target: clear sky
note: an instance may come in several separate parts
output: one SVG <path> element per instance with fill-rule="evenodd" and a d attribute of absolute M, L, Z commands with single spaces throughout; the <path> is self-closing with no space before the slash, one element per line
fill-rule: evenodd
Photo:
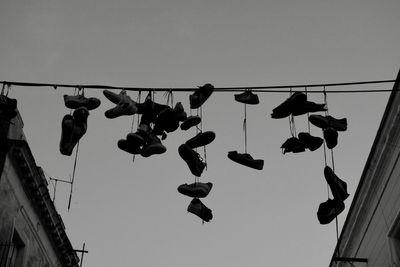
<path fill-rule="evenodd" d="M 158 87 L 195 87 L 209 82 L 217 86 L 254 86 L 394 79 L 400 66 L 399 0 L 282 0 L 278 1 L 236 0 L 145 0 L 122 1 L 88 0 L 0 0 L 0 80 L 35 82 L 105 84 L 119 86 Z M 202 225 L 200 219 L 186 212 L 190 199 L 176 192 L 177 185 L 193 182 L 193 177 L 177 151 L 178 146 L 194 135 L 194 131 L 184 132 L 179 130 L 169 135 L 164 144 L 168 149 L 166 154 L 145 158 L 137 157 L 133 164 L 131 155 L 117 149 L 116 142 L 131 131 L 132 118 L 105 119 L 104 111 L 114 106 L 98 90 L 86 90 L 86 95 L 101 98 L 102 105 L 91 113 L 88 120 L 88 131 L 81 141 L 71 210 L 67 213 L 68 187 L 58 184 L 56 205 L 66 224 L 66 230 L 75 248 L 81 248 L 84 241 L 89 252 L 84 261 L 84 267 L 132 266 L 150 267 L 203 266 L 219 267 L 266 266 L 328 266 L 336 241 L 335 224 L 320 225 L 316 217 L 317 206 L 327 199 L 327 188 L 323 175 L 323 151 L 281 155 L 280 146 L 290 135 L 287 119 L 275 120 L 270 118 L 271 110 L 287 98 L 289 94 L 275 93 L 259 94 L 261 104 L 248 107 L 248 150 L 254 157 L 265 160 L 264 171 L 257 171 L 234 163 L 227 158 L 227 151 L 244 149 L 242 125 L 243 105 L 233 101 L 233 93 L 215 93 L 203 107 L 203 129 L 216 132 L 216 140 L 207 147 L 208 170 L 203 173 L 201 181 L 215 183 L 211 193 L 203 202 L 213 210 L 214 220 Z M 340 229 L 344 221 L 387 102 L 389 93 L 328 94 L 329 111 L 334 117 L 348 119 L 348 131 L 340 133 L 338 146 L 334 152 L 336 174 L 347 183 L 351 196 L 346 202 L 346 209 L 339 218 Z M 37 162 L 51 177 L 68 180 L 72 172 L 73 158 L 61 155 L 58 148 L 61 132 L 61 118 L 70 111 L 64 106 L 62 94 L 72 94 L 74 90 L 62 89 L 14 87 L 9 96 L 17 99 L 25 125 L 25 133 Z M 189 114 L 189 93 L 175 93 L 174 100 L 183 102 Z M 333 89 L 392 89 L 392 84 Z M 305 118 L 295 119 L 298 132 L 308 130 Z M 308 99 L 322 103 L 323 95 L 313 93 Z M 157 93 L 156 101 L 166 103 L 163 93 Z M 321 136 L 321 131 L 313 126 L 311 134 Z"/>

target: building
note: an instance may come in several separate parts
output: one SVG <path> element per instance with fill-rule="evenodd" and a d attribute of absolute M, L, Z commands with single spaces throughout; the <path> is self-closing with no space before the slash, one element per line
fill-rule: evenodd
<path fill-rule="evenodd" d="M 400 140 L 400 72 L 399 72 L 387 105 L 371 150 L 350 208 L 329 266 L 370 266 L 389 267 L 400 266 Z"/>
<path fill-rule="evenodd" d="M 4 110 L 0 110 L 0 168 L 1 172 L 0 181 L 0 267 L 78 267 L 79 259 L 66 234 L 64 224 L 51 199 L 47 187 L 47 182 L 41 168 L 37 166 L 23 132 L 23 123 L 19 113 L 10 121 L 4 118 Z M 1 95 L 0 109 L 4 107 L 5 96 Z"/>

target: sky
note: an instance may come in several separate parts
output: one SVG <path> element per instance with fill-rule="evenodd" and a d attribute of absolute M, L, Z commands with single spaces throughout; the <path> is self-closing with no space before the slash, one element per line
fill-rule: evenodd
<path fill-rule="evenodd" d="M 0 80 L 30 82 L 81 84 L 104 84 L 122 87 L 196 87 L 211 82 L 215 87 L 238 86 L 256 86 L 327 83 L 395 79 L 400 65 L 399 0 L 286 0 L 274 1 L 202 0 L 148 0 L 144 1 L 62 0 L 0 0 Z M 55 204 L 65 223 L 67 233 L 74 247 L 79 250 L 84 242 L 89 253 L 84 257 L 85 267 L 216 266 L 328 266 L 336 243 L 336 224 L 320 225 L 316 216 L 317 207 L 329 197 L 323 173 L 324 163 L 323 149 L 296 154 L 281 154 L 280 146 L 290 135 L 288 119 L 276 120 L 270 118 L 271 110 L 288 97 L 289 93 L 259 93 L 260 105 L 247 107 L 248 151 L 254 158 L 265 159 L 264 169 L 260 172 L 237 164 L 226 158 L 229 150 L 244 152 L 243 105 L 234 101 L 233 93 L 215 92 L 203 106 L 203 130 L 215 131 L 217 137 L 207 148 L 208 167 L 199 180 L 213 183 L 214 187 L 203 203 L 213 210 L 214 220 L 203 224 L 199 218 L 185 210 L 191 200 L 175 190 L 181 184 L 194 182 L 194 177 L 178 154 L 178 146 L 195 135 L 195 131 L 175 131 L 162 143 L 168 148 L 165 154 L 132 160 L 132 156 L 118 149 L 117 142 L 131 132 L 132 117 L 106 119 L 103 112 L 113 107 L 100 90 L 85 90 L 86 96 L 99 98 L 102 102 L 99 108 L 90 112 L 87 132 L 80 143 L 71 209 L 67 211 L 69 187 L 58 183 Z M 335 173 L 347 183 L 350 196 L 346 201 L 346 209 L 338 218 L 340 231 L 345 219 L 384 111 L 390 93 L 330 94 L 328 90 L 365 89 L 392 89 L 393 84 L 327 88 L 329 113 L 336 118 L 348 118 L 348 131 L 339 133 L 339 144 L 334 150 Z M 14 86 L 8 96 L 18 99 L 18 107 L 25 124 L 24 131 L 37 163 L 50 177 L 68 180 L 72 173 L 74 157 L 60 155 L 61 118 L 70 112 L 64 105 L 63 94 L 74 94 L 74 89 L 22 87 Z M 174 101 L 181 101 L 189 115 L 189 93 L 175 92 Z M 296 131 L 307 131 L 306 116 L 296 118 Z M 309 94 L 309 101 L 323 102 L 323 94 Z M 155 102 L 167 103 L 162 93 L 156 93 Z M 320 129 L 311 126 L 311 135 L 322 136 Z M 137 92 L 128 92 L 133 99 L 137 99 Z"/>

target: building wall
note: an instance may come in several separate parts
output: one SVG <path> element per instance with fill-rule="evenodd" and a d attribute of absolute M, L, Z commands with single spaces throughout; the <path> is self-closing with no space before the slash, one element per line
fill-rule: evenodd
<path fill-rule="evenodd" d="M 400 89 L 399 82 L 400 76 L 398 76 L 391 95 L 373 145 L 344 225 L 334 254 L 330 266 L 380 266 L 400 266 L 400 164 L 399 160 L 400 156 L 400 94 L 396 91 Z M 351 262 L 335 261 L 335 257 L 342 257 L 367 259 L 369 263 Z"/>

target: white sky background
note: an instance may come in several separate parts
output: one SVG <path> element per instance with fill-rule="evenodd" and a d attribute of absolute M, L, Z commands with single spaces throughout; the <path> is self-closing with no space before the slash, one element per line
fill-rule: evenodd
<path fill-rule="evenodd" d="M 400 27 L 400 2 L 396 0 L 360 0 L 202 1 L 180 0 L 154 1 L 90 1 L 0 0 L 0 80 L 38 82 L 103 84 L 121 86 L 154 87 L 194 87 L 209 82 L 217 87 L 277 85 L 386 79 L 395 79 L 399 68 Z M 256 158 L 265 159 L 264 171 L 258 171 L 234 163 L 226 157 L 229 150 L 244 151 L 242 124 L 243 105 L 233 100 L 233 93 L 215 93 L 203 106 L 203 130 L 214 130 L 217 137 L 207 148 L 208 171 L 203 172 L 201 182 L 214 182 L 214 188 L 203 202 L 213 210 L 214 219 L 202 226 L 200 218 L 186 212 L 190 199 L 176 192 L 177 185 L 193 182 L 193 177 L 184 161 L 178 156 L 177 147 L 196 133 L 179 131 L 170 134 L 165 142 L 167 153 L 145 159 L 138 156 L 133 164 L 131 155 L 117 149 L 116 142 L 130 132 L 132 119 L 127 117 L 110 120 L 104 117 L 104 111 L 114 106 L 98 90 L 86 90 L 86 95 L 100 98 L 103 104 L 88 117 L 88 133 L 81 139 L 72 208 L 67 213 L 68 187 L 58 184 L 56 205 L 65 222 L 68 234 L 74 246 L 79 249 L 85 241 L 89 253 L 84 260 L 84 266 L 93 267 L 124 266 L 174 266 L 230 266 L 328 266 L 336 241 L 335 224 L 320 225 L 316 217 L 317 206 L 327 199 L 327 189 L 323 174 L 323 148 L 313 152 L 282 155 L 279 147 L 290 135 L 287 119 L 275 120 L 270 119 L 271 110 L 287 98 L 289 94 L 271 93 L 259 94 L 261 105 L 248 107 L 248 151 Z M 383 113 L 389 93 L 328 94 L 329 111 L 334 117 L 348 119 L 348 132 L 339 132 L 339 144 L 335 151 L 336 174 L 348 183 L 348 190 L 351 196 L 346 202 L 346 211 L 339 217 L 340 229 L 344 221 Z M 74 90 L 62 89 L 15 87 L 9 96 L 17 99 L 25 125 L 24 130 L 37 162 L 52 177 L 67 180 L 72 172 L 73 158 L 60 155 L 58 148 L 61 131 L 61 118 L 70 111 L 64 107 L 62 94 L 72 94 Z M 174 101 L 182 101 L 189 114 L 189 93 L 175 93 Z M 329 89 L 390 89 L 392 84 Z M 298 132 L 308 130 L 304 116 L 295 120 Z M 311 94 L 309 100 L 323 102 L 322 94 Z M 165 103 L 164 94 L 158 93 L 155 100 Z M 313 126 L 311 134 L 321 136 L 321 131 Z M 129 93 L 135 99 L 137 93 Z"/>

